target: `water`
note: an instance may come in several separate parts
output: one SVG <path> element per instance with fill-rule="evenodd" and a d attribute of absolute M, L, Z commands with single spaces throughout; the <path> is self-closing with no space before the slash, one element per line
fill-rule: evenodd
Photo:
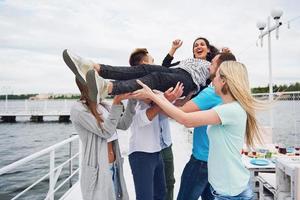
<path fill-rule="evenodd" d="M 45 117 L 43 123 L 35 123 L 29 122 L 29 117 L 17 117 L 17 123 L 0 123 L 0 155 L 1 159 L 0 164 L 0 168 L 27 156 L 57 143 L 68 138 L 72 135 L 76 133 L 71 123 L 58 123 L 58 117 Z M 48 154 L 33 162 L 29 162 L 25 167 L 20 167 L 8 174 L 0 176 L 0 198 L 5 194 L 13 196 L 20 192 L 37 180 L 49 172 L 49 156 Z M 48 178 L 40 183 L 24 195 L 25 196 L 19 199 L 29 199 L 27 200 L 41 199 L 45 198 L 49 185 Z M 61 110 L 68 109 L 74 101 L 68 101 L 66 104 L 64 100 L 60 101 L 56 101 L 48 102 L 46 106 L 46 110 L 57 108 Z M 68 145 L 56 151 L 56 161 L 55 166 L 57 166 L 69 158 L 69 154 Z M 27 101 L 27 108 L 31 110 L 37 111 L 41 109 L 45 109 L 45 101 Z M 8 101 L 8 108 L 10 109 L 14 108 L 18 110 L 23 110 L 25 106 L 24 100 L 18 101 Z M 64 179 L 69 173 L 67 164 L 63 169 L 59 179 Z M 57 196 L 59 196 L 65 192 L 69 184 L 67 183 L 64 188 L 57 192 Z M 5 108 L 5 102 L 0 100 L 0 111 Z M 75 176 L 72 180 L 73 184 L 79 178 Z M 76 159 L 75 161 L 74 170 L 78 167 Z M 60 184 L 59 180 L 56 186 Z M 73 148 L 74 153 L 76 149 Z"/>
<path fill-rule="evenodd" d="M 50 146 L 67 138 L 76 133 L 71 123 L 58 123 L 58 117 L 45 117 L 43 123 L 37 123 L 29 122 L 29 117 L 17 117 L 17 123 L 0 123 L 0 168 L 31 154 Z M 287 146 L 300 146 L 300 101 L 278 101 L 275 105 L 273 111 L 273 119 L 274 123 L 273 134 L 273 141 Z M 25 168 L 21 167 L 5 175 L 0 176 L 0 198 L 4 194 L 8 194 L 12 197 L 27 187 L 40 178 L 49 171 L 49 157 L 48 155 L 28 164 Z M 52 101 L 28 101 L 20 100 L 18 101 L 9 101 L 7 105 L 8 110 L 12 109 L 21 110 L 25 109 L 34 111 L 43 110 L 50 112 L 55 109 L 64 110 L 68 110 L 74 101 L 70 100 L 66 101 L 62 100 Z M 35 187 L 23 197 L 20 199 L 28 199 L 32 200 L 45 198 L 49 184 L 47 179 Z M 68 159 L 68 146 L 57 151 L 56 166 L 64 161 Z M 269 112 L 264 112 L 259 114 L 260 122 L 264 125 L 269 125 L 270 121 Z M 0 101 L 0 112 L 5 110 L 5 101 Z M 65 167 L 60 177 L 61 178 L 68 176 L 68 171 Z M 68 183 L 64 188 L 57 193 L 57 197 L 64 193 L 68 187 Z M 75 182 L 79 177 L 75 177 L 72 181 Z M 75 165 L 74 170 L 79 166 Z M 177 152 L 174 153 L 175 159 Z"/>

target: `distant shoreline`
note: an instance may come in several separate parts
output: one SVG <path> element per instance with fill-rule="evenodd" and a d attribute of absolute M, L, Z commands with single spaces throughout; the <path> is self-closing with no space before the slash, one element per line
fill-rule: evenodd
<path fill-rule="evenodd" d="M 77 93 L 55 94 L 53 93 L 45 93 L 41 94 L 33 93 L 31 94 L 13 94 L 3 95 L 5 94 L 0 95 L 0 100 L 5 100 L 6 98 L 10 100 L 14 100 L 23 99 L 23 100 L 28 99 L 45 100 L 47 99 L 49 100 L 54 99 L 52 100 L 63 99 L 79 99 L 81 94 Z M 274 93 L 277 92 L 299 92 L 300 90 L 300 82 L 296 82 L 296 83 L 288 85 L 274 85 L 273 88 Z M 269 86 L 265 86 L 267 87 L 257 87 L 251 88 L 252 95 L 253 94 L 268 93 L 269 91 Z M 114 98 L 113 97 L 113 96 L 109 96 L 108 99 Z"/>

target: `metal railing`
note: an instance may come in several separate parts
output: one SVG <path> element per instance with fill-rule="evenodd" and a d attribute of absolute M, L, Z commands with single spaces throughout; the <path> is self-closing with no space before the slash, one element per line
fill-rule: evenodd
<path fill-rule="evenodd" d="M 63 99 L 65 100 L 16 100 L 0 101 L 0 113 L 17 114 L 26 114 L 30 113 L 32 114 L 41 113 L 48 114 L 61 112 L 59 113 L 69 113 L 71 105 L 72 105 L 75 100 L 69 100 Z"/>
<path fill-rule="evenodd" d="M 273 143 L 280 143 L 284 144 L 288 146 L 300 146 L 300 92 L 280 92 L 276 93 L 273 93 L 274 101 L 270 107 L 266 112 L 262 112 L 257 115 L 261 124 L 270 128 L 272 132 L 273 138 Z M 254 97 L 263 100 L 268 100 L 269 96 L 269 93 L 259 93 L 257 94 L 253 94 Z"/>
<path fill-rule="evenodd" d="M 49 189 L 47 195 L 45 199 L 54 200 L 54 196 L 56 191 L 60 189 L 64 184 L 71 180 L 74 175 L 78 173 L 80 176 L 81 150 L 81 146 L 79 140 L 79 136 L 78 135 L 72 136 L 70 138 L 49 147 L 33 154 L 4 167 L 0 169 L 0 176 L 9 172 L 17 168 L 23 166 L 27 163 L 47 154 L 50 155 L 50 162 L 49 173 L 40 178 L 29 186 L 19 193 L 11 199 L 13 200 L 17 199 L 35 186 L 42 181 L 49 177 Z M 69 144 L 70 152 L 72 148 L 72 143 L 78 140 L 79 147 L 77 152 L 72 156 L 72 152 L 69 153 L 69 159 L 57 166 L 55 166 L 55 151 L 65 145 Z M 71 169 L 68 177 L 64 180 L 56 187 L 57 182 L 61 172 L 64 166 L 68 164 L 69 162 L 69 169 Z M 78 168 L 74 171 L 72 170 L 73 160 L 78 157 Z"/>

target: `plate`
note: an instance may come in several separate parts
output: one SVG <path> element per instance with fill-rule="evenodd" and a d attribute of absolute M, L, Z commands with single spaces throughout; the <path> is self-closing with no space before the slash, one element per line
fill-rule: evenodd
<path fill-rule="evenodd" d="M 269 165 L 269 161 L 265 159 L 254 159 L 250 160 L 250 163 L 254 165 L 263 166 Z"/>

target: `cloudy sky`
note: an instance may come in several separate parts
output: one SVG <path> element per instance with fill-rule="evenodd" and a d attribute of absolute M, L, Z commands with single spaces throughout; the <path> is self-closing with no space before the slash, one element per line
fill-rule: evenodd
<path fill-rule="evenodd" d="M 173 39 L 179 38 L 184 41 L 183 45 L 176 54 L 176 60 L 192 57 L 192 41 L 199 36 L 203 36 L 209 39 L 211 43 L 219 47 L 226 46 L 230 47 L 240 61 L 247 65 L 252 86 L 264 86 L 268 84 L 268 62 L 267 37 L 263 47 L 256 46 L 258 31 L 255 24 L 259 20 L 266 20 L 273 8 L 281 8 L 284 12 L 282 18 L 283 25 L 280 30 L 280 39 L 276 40 L 274 34 L 272 38 L 272 57 L 274 82 L 279 84 L 300 81 L 300 20 L 299 16 L 300 0 L 253 0 L 249 1 L 233 0 L 192 0 L 188 1 L 170 0 L 113 0 L 109 1 L 75 0 L 0 0 L 0 93 L 10 92 L 17 93 L 58 93 L 77 92 L 72 73 L 65 65 L 61 56 L 63 49 L 68 48 L 81 55 L 92 59 L 98 62 L 115 65 L 127 65 L 130 52 L 137 47 L 147 47 L 159 65 L 170 48 Z M 287 21 L 294 19 L 290 23 L 290 27 L 287 26 Z"/>

